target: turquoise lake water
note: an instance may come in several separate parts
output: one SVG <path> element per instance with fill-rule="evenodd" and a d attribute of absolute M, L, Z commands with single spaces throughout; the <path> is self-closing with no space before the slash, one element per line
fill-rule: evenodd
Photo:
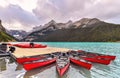
<path fill-rule="evenodd" d="M 96 42 L 41 42 L 39 43 L 45 44 L 52 47 L 56 47 L 67 48 L 74 50 L 82 50 L 98 53 L 113 55 L 117 56 L 117 58 L 113 61 L 112 61 L 110 65 L 105 65 L 94 63 L 91 64 L 93 65 L 91 69 L 92 70 L 87 70 L 81 67 L 79 67 L 75 65 L 71 64 L 69 69 L 62 78 L 120 78 L 120 43 L 112 43 Z M 36 69 L 29 71 L 28 72 L 23 69 L 21 65 L 19 65 L 16 63 L 15 63 L 13 59 L 9 57 L 0 57 L 0 78 L 60 78 L 57 73 L 56 70 L 55 64 L 50 65 L 45 67 Z"/>

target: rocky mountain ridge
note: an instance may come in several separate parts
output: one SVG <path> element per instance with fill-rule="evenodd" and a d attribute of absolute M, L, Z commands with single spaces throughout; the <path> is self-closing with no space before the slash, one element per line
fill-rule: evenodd
<path fill-rule="evenodd" d="M 108 41 L 120 41 L 120 26 L 119 24 L 115 24 L 107 23 L 96 18 L 84 18 L 82 19 L 74 22 L 70 21 L 66 23 L 57 23 L 53 20 L 49 22 L 43 26 L 42 26 L 40 30 L 35 31 L 31 33 L 25 38 L 24 37 L 23 41 L 101 41 L 99 42 Z"/>
<path fill-rule="evenodd" d="M 66 23 L 57 23 L 53 20 L 52 20 L 44 25 L 44 26 L 41 25 L 33 28 L 33 32 L 39 31 L 43 32 L 41 31 L 52 31 L 60 29 L 65 29 L 74 28 L 87 27 L 93 24 L 95 24 L 101 22 L 103 22 L 96 18 L 89 19 L 91 18 L 84 18 L 78 21 L 73 22 L 70 20 Z"/>

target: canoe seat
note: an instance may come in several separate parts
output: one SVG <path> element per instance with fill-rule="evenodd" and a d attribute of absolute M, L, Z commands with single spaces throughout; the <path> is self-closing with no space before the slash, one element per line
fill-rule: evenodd
<path fill-rule="evenodd" d="M 62 63 L 58 64 L 58 67 L 60 68 L 64 67 L 67 63 Z"/>

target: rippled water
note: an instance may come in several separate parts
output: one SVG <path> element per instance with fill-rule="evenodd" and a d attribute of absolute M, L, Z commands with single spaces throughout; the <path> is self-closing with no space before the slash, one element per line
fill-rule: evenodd
<path fill-rule="evenodd" d="M 92 65 L 93 65 L 91 70 L 89 71 L 81 67 L 79 67 L 73 64 L 71 64 L 69 69 L 62 78 L 120 78 L 120 43 L 96 43 L 80 42 L 82 43 L 78 42 L 70 42 L 72 43 L 68 42 L 42 42 L 42 44 L 47 44 L 48 46 L 57 47 L 67 48 L 76 50 L 80 49 L 82 50 L 94 52 L 99 53 L 106 54 L 115 55 L 118 57 L 114 60 L 116 61 L 112 61 L 111 64 L 106 66 L 107 65 L 96 64 L 98 63 L 92 63 Z M 1 58 L 0 56 L 0 78 L 60 78 L 57 73 L 56 70 L 55 64 L 52 64 L 48 66 L 41 68 L 39 68 L 29 71 L 28 72 L 23 69 L 21 65 L 19 65 L 16 63 L 15 63 L 13 59 L 9 57 L 3 57 Z"/>

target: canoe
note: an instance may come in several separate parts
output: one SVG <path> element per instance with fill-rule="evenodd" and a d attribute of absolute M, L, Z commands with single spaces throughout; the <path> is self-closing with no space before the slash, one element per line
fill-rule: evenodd
<path fill-rule="evenodd" d="M 58 72 L 60 76 L 64 76 L 62 75 L 68 70 L 70 63 L 68 63 L 62 68 L 61 68 L 57 66 L 56 67 Z"/>
<path fill-rule="evenodd" d="M 91 69 L 92 66 L 93 65 L 82 60 L 77 60 L 73 58 L 70 58 L 70 61 L 75 64 L 79 66 L 83 67 L 89 70 Z"/>
<path fill-rule="evenodd" d="M 88 52 L 80 50 L 76 51 L 79 52 L 81 54 L 92 56 L 100 59 L 100 58 L 103 59 L 115 60 L 116 56 L 110 55 L 101 54 L 97 53 Z"/>
<path fill-rule="evenodd" d="M 102 59 L 97 59 L 94 57 L 88 57 L 84 56 L 86 57 L 82 56 L 80 57 L 85 60 L 90 62 L 103 64 L 106 65 L 110 64 L 111 60 L 107 59 L 108 60 Z"/>
<path fill-rule="evenodd" d="M 9 53 L 9 52 L 4 51 L 0 49 L 0 57 L 3 57 L 11 55 Z"/>
<path fill-rule="evenodd" d="M 49 58 L 41 59 L 36 61 L 28 62 L 23 64 L 24 69 L 28 71 L 36 68 L 41 67 L 54 63 L 56 60 L 56 58 L 48 57 Z"/>
<path fill-rule="evenodd" d="M 9 44 L 9 46 L 13 44 L 9 43 L 7 43 L 8 46 Z"/>
<path fill-rule="evenodd" d="M 8 53 L 0 53 L 0 57 L 10 56 L 10 54 Z"/>
<path fill-rule="evenodd" d="M 41 73 L 42 72 L 43 72 L 48 69 L 49 69 L 54 66 L 56 65 L 54 63 L 43 67 L 32 70 L 25 72 L 24 77 L 25 78 L 29 78 L 34 75 L 34 76 Z M 41 78 L 41 77 L 40 76 L 40 78 Z"/>
<path fill-rule="evenodd" d="M 0 53 L 7 53 L 7 52 L 0 49 Z"/>
<path fill-rule="evenodd" d="M 17 63 L 22 64 L 26 62 L 29 62 L 39 60 L 45 57 L 41 55 L 37 55 L 39 56 L 32 56 L 28 57 L 16 58 Z"/>
<path fill-rule="evenodd" d="M 64 56 L 62 55 L 58 57 L 56 63 L 56 69 L 59 75 L 61 76 L 65 75 L 64 74 L 68 69 L 70 65 L 69 59 L 66 55 Z"/>
<path fill-rule="evenodd" d="M 20 43 L 18 44 L 14 44 L 12 45 L 20 48 L 45 48 L 48 46 L 46 45 L 39 44 L 35 44 L 33 45 L 35 46 L 31 47 L 29 43 L 24 44 L 26 43 Z"/>
<path fill-rule="evenodd" d="M 84 52 L 79 52 L 78 54 L 78 51 L 71 51 L 71 55 L 75 56 L 79 56 L 79 58 L 83 58 L 81 59 L 91 62 L 98 63 L 106 65 L 110 64 L 111 60 L 112 59 L 103 58 L 99 57 L 99 59 L 96 55 L 89 53 L 91 54 Z"/>
<path fill-rule="evenodd" d="M 100 56 L 96 56 L 96 58 L 106 59 L 115 60 L 116 56 L 106 55 L 98 55 Z"/>

